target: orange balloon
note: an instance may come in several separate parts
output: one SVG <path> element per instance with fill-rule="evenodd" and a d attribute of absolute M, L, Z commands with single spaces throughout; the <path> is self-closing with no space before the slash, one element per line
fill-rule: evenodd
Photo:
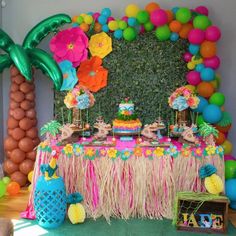
<path fill-rule="evenodd" d="M 208 82 L 202 82 L 198 84 L 197 87 L 197 93 L 201 96 L 205 98 L 209 98 L 214 92 L 214 88 L 212 84 Z"/>
<path fill-rule="evenodd" d="M 190 32 L 193 27 L 193 25 L 189 23 L 185 24 L 184 25 L 183 23 L 182 28 L 179 32 L 180 37 L 184 39 L 187 39 L 188 37 L 189 32 Z"/>
<path fill-rule="evenodd" d="M 73 16 L 72 18 L 72 22 L 77 22 L 77 20 L 78 16 Z"/>
<path fill-rule="evenodd" d="M 176 32 L 177 33 L 181 30 L 182 26 L 182 25 L 179 21 L 175 20 L 173 21 L 171 21 L 169 25 L 169 27 L 172 32 Z"/>
<path fill-rule="evenodd" d="M 217 145 L 219 145 L 223 144 L 226 139 L 226 137 L 224 133 L 220 132 L 218 133 L 218 137 L 216 138 L 215 139 Z"/>
<path fill-rule="evenodd" d="M 20 189 L 20 185 L 16 182 L 10 182 L 7 186 L 7 191 L 9 195 L 13 195 L 12 196 L 17 194 L 18 192 L 19 194 Z"/>
<path fill-rule="evenodd" d="M 79 27 L 85 32 L 88 32 L 90 27 L 89 26 L 89 25 L 85 23 L 81 23 Z"/>
<path fill-rule="evenodd" d="M 100 23 L 96 22 L 94 25 L 94 30 L 97 34 L 98 33 L 102 31 L 102 25 Z"/>
<path fill-rule="evenodd" d="M 167 15 L 168 19 L 168 23 L 171 23 L 169 22 L 173 21 L 174 17 L 173 12 L 170 10 L 166 10 Z"/>
<path fill-rule="evenodd" d="M 153 11 L 160 8 L 159 4 L 158 4 L 154 2 L 151 2 L 147 4 L 145 8 L 146 11 L 150 13 L 149 14 Z"/>
<path fill-rule="evenodd" d="M 210 58 L 216 55 L 217 50 L 216 45 L 214 42 L 206 41 L 205 41 L 201 44 L 200 49 L 200 53 L 202 56 L 202 57 L 206 58 Z"/>
<path fill-rule="evenodd" d="M 223 127 L 224 126 L 215 125 L 216 129 L 221 132 L 226 133 L 230 130 L 231 126 L 231 124 L 228 125 Z"/>

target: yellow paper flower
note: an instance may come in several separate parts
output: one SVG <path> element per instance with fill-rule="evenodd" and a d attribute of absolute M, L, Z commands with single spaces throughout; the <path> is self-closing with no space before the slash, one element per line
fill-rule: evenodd
<path fill-rule="evenodd" d="M 48 142 L 46 141 L 44 141 L 40 143 L 40 147 L 43 149 L 47 147 L 48 146 Z"/>
<path fill-rule="evenodd" d="M 154 152 L 153 153 L 158 157 L 164 156 L 164 148 L 158 147 L 154 150 Z"/>
<path fill-rule="evenodd" d="M 75 107 L 75 106 L 77 103 L 77 102 L 74 96 L 71 92 L 68 92 L 64 100 L 64 104 L 66 105 L 68 109 Z"/>
<path fill-rule="evenodd" d="M 93 157 L 95 154 L 95 149 L 93 148 L 87 148 L 85 154 L 85 155 L 89 157 Z"/>
<path fill-rule="evenodd" d="M 152 150 L 151 149 L 147 149 L 145 152 L 145 156 L 148 157 L 152 155 Z"/>
<path fill-rule="evenodd" d="M 107 150 L 107 154 L 109 158 L 116 158 L 117 154 L 117 150 L 115 148 L 111 148 Z"/>
<path fill-rule="evenodd" d="M 92 36 L 89 42 L 89 49 L 92 56 L 97 56 L 101 58 L 103 58 L 109 54 L 112 50 L 112 40 L 105 32 L 101 32 L 101 33 L 96 34 Z"/>
<path fill-rule="evenodd" d="M 214 155 L 216 152 L 216 147 L 211 145 L 207 146 L 206 149 L 207 155 Z"/>
<path fill-rule="evenodd" d="M 181 151 L 182 156 L 187 158 L 190 157 L 191 153 L 191 152 L 190 148 L 183 148 Z"/>
<path fill-rule="evenodd" d="M 73 153 L 73 146 L 70 144 L 66 144 L 66 145 L 63 149 L 65 154 L 68 155 L 69 155 Z"/>
<path fill-rule="evenodd" d="M 135 147 L 134 151 L 134 155 L 138 157 L 142 156 L 142 148 L 140 147 Z"/>

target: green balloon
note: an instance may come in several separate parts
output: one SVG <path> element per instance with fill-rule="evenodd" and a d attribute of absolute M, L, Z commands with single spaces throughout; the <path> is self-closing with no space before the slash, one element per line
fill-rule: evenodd
<path fill-rule="evenodd" d="M 211 23 L 208 17 L 204 15 L 199 15 L 195 17 L 193 21 L 193 24 L 194 28 L 203 29 L 201 30 L 206 30 L 211 24 Z"/>
<path fill-rule="evenodd" d="M 226 181 L 228 179 L 236 178 L 236 161 L 232 160 L 229 160 L 225 162 L 225 177 Z"/>
<path fill-rule="evenodd" d="M 123 32 L 123 35 L 124 39 L 130 42 L 136 39 L 137 35 L 136 30 L 134 28 L 130 27 L 126 28 Z"/>
<path fill-rule="evenodd" d="M 5 195 L 6 191 L 6 186 L 2 180 L 0 180 L 0 198 Z"/>
<path fill-rule="evenodd" d="M 79 24 L 83 23 L 84 20 L 82 16 L 78 16 L 76 20 L 77 23 Z"/>
<path fill-rule="evenodd" d="M 10 49 L 10 48 L 14 43 L 14 42 L 6 32 L 1 29 L 0 30 L 0 48 L 4 51 L 8 53 L 9 53 Z"/>
<path fill-rule="evenodd" d="M 190 21 L 192 15 L 190 10 L 188 8 L 184 8 L 183 6 L 183 8 L 179 8 L 179 9 L 176 13 L 176 18 L 180 23 L 184 24 L 188 22 L 189 21 Z"/>
<path fill-rule="evenodd" d="M 220 87 L 221 83 L 221 77 L 217 75 L 215 75 L 215 80 L 216 80 L 218 84 L 218 89 Z"/>
<path fill-rule="evenodd" d="M 163 25 L 165 26 L 158 27 L 155 32 L 156 37 L 161 41 L 164 41 L 169 39 L 171 35 L 171 32 L 168 26 L 167 25 Z"/>
<path fill-rule="evenodd" d="M 136 17 L 138 21 L 140 24 L 144 24 L 149 21 L 149 13 L 147 11 L 143 10 L 139 11 Z"/>
<path fill-rule="evenodd" d="M 48 34 L 52 32 L 56 32 L 58 28 L 64 24 L 69 23 L 71 23 L 71 19 L 68 15 L 64 14 L 57 14 L 47 18 L 40 22 L 30 30 L 24 39 L 23 43 L 23 47 L 26 48 L 33 48 L 37 46 Z"/>
<path fill-rule="evenodd" d="M 118 23 L 119 28 L 122 30 L 126 29 L 127 27 L 127 23 L 124 21 L 122 20 L 121 19 Z"/>
<path fill-rule="evenodd" d="M 154 26 L 150 21 L 144 24 L 145 31 L 146 30 L 148 32 L 152 31 L 154 28 Z"/>
<path fill-rule="evenodd" d="M 63 76 L 61 71 L 58 65 L 54 60 L 51 55 L 44 51 L 40 49 L 36 48 L 32 49 L 28 49 L 26 50 L 28 55 L 31 60 L 32 65 L 33 65 L 37 68 L 42 70 L 53 82 L 56 90 L 60 90 L 63 80 Z"/>
<path fill-rule="evenodd" d="M 232 118 L 230 114 L 228 112 L 224 111 L 222 112 L 222 116 L 221 120 L 217 123 L 218 126 L 225 127 L 231 124 L 232 124 Z"/>
<path fill-rule="evenodd" d="M 213 104 L 220 106 L 223 106 L 225 102 L 225 97 L 223 93 L 218 92 L 214 93 L 210 98 L 209 101 L 212 105 Z"/>
<path fill-rule="evenodd" d="M 2 180 L 6 186 L 7 185 L 11 182 L 11 179 L 7 176 L 6 176 L 2 178 Z"/>
<path fill-rule="evenodd" d="M 197 117 L 197 121 L 196 121 L 198 126 L 199 126 L 205 122 L 202 115 L 200 115 Z"/>

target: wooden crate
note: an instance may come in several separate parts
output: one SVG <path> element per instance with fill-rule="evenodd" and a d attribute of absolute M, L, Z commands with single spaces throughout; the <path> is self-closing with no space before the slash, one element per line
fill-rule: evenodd
<path fill-rule="evenodd" d="M 177 201 L 177 208 L 176 215 L 177 213 L 176 226 L 177 230 L 196 232 L 209 233 L 218 233 L 223 234 L 227 233 L 228 219 L 228 208 L 229 200 L 226 198 L 222 199 L 222 198 L 211 200 L 204 201 L 200 200 L 199 202 L 196 198 L 192 199 L 188 199 L 179 197 Z"/>

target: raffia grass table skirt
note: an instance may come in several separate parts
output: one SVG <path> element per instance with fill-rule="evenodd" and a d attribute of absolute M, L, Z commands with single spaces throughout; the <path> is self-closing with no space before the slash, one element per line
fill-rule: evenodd
<path fill-rule="evenodd" d="M 72 155 L 71 157 L 61 154 L 58 160 L 58 175 L 63 177 L 66 185 L 67 193 L 80 192 L 84 198 L 83 204 L 86 209 L 87 216 L 95 219 L 103 216 L 108 220 L 112 217 L 127 219 L 133 217 L 140 218 L 161 219 L 162 217 L 169 218 L 173 218 L 173 211 L 174 199 L 178 191 L 186 191 L 205 192 L 204 186 L 198 176 L 198 170 L 203 164 L 210 163 L 214 165 L 217 169 L 217 174 L 224 180 L 224 163 L 223 158 L 216 154 L 211 156 L 206 156 L 202 158 L 197 158 L 193 156 L 186 157 L 182 156 L 180 152 L 176 158 L 166 155 L 159 158 L 154 158 L 151 160 L 143 156 L 133 156 L 127 160 L 117 159 L 113 160 L 107 156 L 99 157 L 92 160 L 86 159 L 84 155 L 78 156 Z M 36 181 L 40 174 L 40 165 L 44 163 L 48 163 L 50 159 L 50 152 L 38 151 L 35 166 L 31 193 L 26 211 L 22 213 L 22 217 L 34 219 L 35 215 L 33 207 L 33 193 Z"/>

